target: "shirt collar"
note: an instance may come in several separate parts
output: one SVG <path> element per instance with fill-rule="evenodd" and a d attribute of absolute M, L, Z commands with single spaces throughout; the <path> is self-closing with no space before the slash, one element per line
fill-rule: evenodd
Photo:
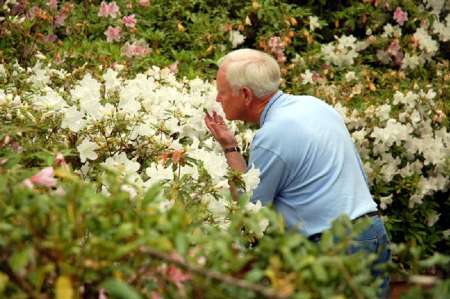
<path fill-rule="evenodd" d="M 272 106 L 283 94 L 283 92 L 281 91 L 277 91 L 270 99 L 263 110 L 260 117 L 260 127 L 262 127 L 266 119 L 268 113 Z"/>

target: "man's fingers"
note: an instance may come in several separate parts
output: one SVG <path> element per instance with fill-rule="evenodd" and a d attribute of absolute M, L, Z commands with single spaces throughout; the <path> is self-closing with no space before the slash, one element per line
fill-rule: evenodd
<path fill-rule="evenodd" d="M 214 121 L 219 124 L 220 124 L 224 125 L 225 123 L 223 118 L 218 113 L 214 111 L 213 114 Z"/>
<path fill-rule="evenodd" d="M 215 124 L 214 120 L 213 120 L 209 118 L 207 117 L 209 116 L 205 116 L 204 120 L 206 125 L 208 129 L 215 138 L 217 133 L 216 134 Z"/>
<path fill-rule="evenodd" d="M 216 114 L 218 113 L 214 111 L 213 114 L 214 121 L 218 123 L 221 123 L 221 121 L 218 114 Z"/>

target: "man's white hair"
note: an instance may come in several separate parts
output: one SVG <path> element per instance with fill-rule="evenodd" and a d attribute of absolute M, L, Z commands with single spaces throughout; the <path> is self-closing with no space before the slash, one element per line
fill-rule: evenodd
<path fill-rule="evenodd" d="M 250 49 L 241 49 L 230 52 L 218 61 L 219 67 L 225 66 L 225 76 L 227 80 L 234 92 L 238 91 L 241 87 L 247 87 L 252 90 L 256 97 L 261 98 L 277 91 L 281 81 L 280 67 L 273 57 L 261 51 Z"/>

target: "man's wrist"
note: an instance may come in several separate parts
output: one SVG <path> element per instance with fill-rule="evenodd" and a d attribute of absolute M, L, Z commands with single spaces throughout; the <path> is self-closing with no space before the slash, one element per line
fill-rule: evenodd
<path fill-rule="evenodd" d="M 225 154 L 233 152 L 237 152 L 239 153 L 241 152 L 241 148 L 240 150 L 239 146 L 231 146 L 229 147 L 224 147 L 224 152 Z"/>

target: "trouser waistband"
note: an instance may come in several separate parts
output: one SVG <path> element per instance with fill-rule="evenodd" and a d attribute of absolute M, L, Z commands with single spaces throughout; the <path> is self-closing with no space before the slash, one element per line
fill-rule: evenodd
<path fill-rule="evenodd" d="M 365 217 L 370 217 L 379 216 L 379 212 L 377 211 L 372 211 L 357 217 L 351 221 L 353 222 L 351 223 L 355 223 L 356 221 Z M 317 233 L 310 236 L 307 238 L 311 241 L 317 242 L 321 239 L 322 233 L 322 232 L 318 233 Z"/>

